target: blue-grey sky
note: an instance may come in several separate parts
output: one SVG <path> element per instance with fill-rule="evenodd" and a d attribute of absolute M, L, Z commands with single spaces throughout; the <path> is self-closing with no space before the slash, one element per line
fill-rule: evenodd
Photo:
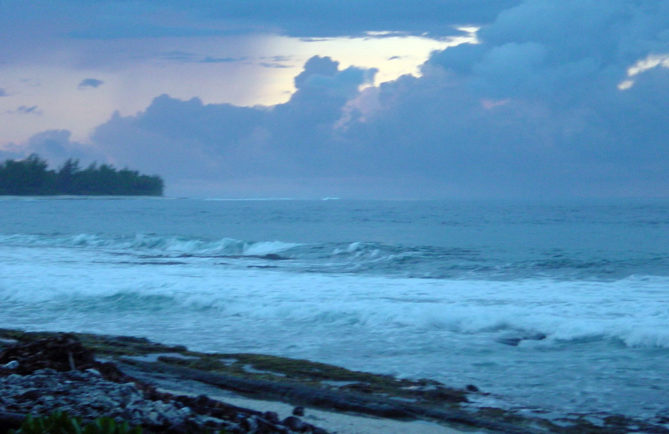
<path fill-rule="evenodd" d="M 512 197 L 669 197 L 669 2 L 641 2 L 634 0 L 438 0 L 383 2 L 376 0 L 251 0 L 243 2 L 200 1 L 4 1 L 0 2 L 0 157 L 17 158 L 36 151 L 58 166 L 67 156 L 113 163 L 164 176 L 170 195 L 237 197 L 377 197 L 381 198 Z"/>

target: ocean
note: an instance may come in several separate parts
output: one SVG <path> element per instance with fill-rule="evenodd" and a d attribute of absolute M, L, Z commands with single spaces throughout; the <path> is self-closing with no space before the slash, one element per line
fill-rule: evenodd
<path fill-rule="evenodd" d="M 182 344 L 199 351 L 265 353 L 337 364 L 348 368 L 415 378 L 431 378 L 459 388 L 472 383 L 489 394 L 476 403 L 555 417 L 571 414 L 617 413 L 648 419 L 669 415 L 669 216 L 668 201 L 584 201 L 560 202 L 476 201 L 221 200 L 210 199 L 75 197 L 35 198 L 0 197 L 0 327 L 33 330 L 73 331 L 140 336 L 169 344 Z"/>

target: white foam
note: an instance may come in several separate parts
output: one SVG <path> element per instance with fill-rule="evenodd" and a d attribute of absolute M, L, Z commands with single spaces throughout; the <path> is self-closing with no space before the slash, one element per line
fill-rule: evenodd
<path fill-rule="evenodd" d="M 115 262 L 105 249 L 21 246 L 0 244 L 0 327 L 81 331 L 136 335 L 207 351 L 272 353 L 342 364 L 352 368 L 437 379 L 458 385 L 470 382 L 506 394 L 546 394 L 549 405 L 554 394 L 570 397 L 583 377 L 593 382 L 591 394 L 586 393 L 577 405 L 584 405 L 605 386 L 619 389 L 619 393 L 631 393 L 629 363 L 645 377 L 631 381 L 660 381 L 656 350 L 669 349 L 669 308 L 669 277 L 636 276 L 616 281 L 560 281 L 541 279 L 501 281 L 393 278 L 380 276 L 322 274 L 233 268 L 211 261 L 196 261 L 168 266 Z M 165 251 L 230 251 L 237 248 L 249 256 L 280 252 L 293 247 L 291 243 L 265 242 L 256 245 L 235 240 L 199 241 L 166 237 L 154 245 L 152 235 L 123 241 Z M 106 240 L 82 234 L 70 242 L 94 245 Z M 595 380 L 598 372 L 583 373 L 595 369 L 598 363 L 607 363 L 607 379 Z M 518 346 L 499 343 L 510 336 Z M 530 384 L 542 384 L 526 392 Z"/>
<path fill-rule="evenodd" d="M 300 244 L 294 243 L 290 243 L 278 241 L 270 241 L 268 242 L 259 242 L 253 243 L 246 245 L 244 250 L 244 254 L 249 255 L 253 255 L 260 256 L 264 255 L 281 253 L 292 248 L 300 246 Z"/>
<path fill-rule="evenodd" d="M 206 240 L 186 237 L 153 235 L 141 233 L 131 237 L 103 237 L 93 234 L 82 233 L 68 236 L 49 236 L 26 234 L 0 235 L 0 243 L 7 246 L 36 247 L 59 247 L 63 248 L 72 247 L 102 249 L 135 253 L 210 255 L 241 255 L 258 256 L 282 252 L 301 245 L 297 243 L 290 243 L 279 241 L 266 241 L 252 242 L 228 238 L 224 238 L 216 240 Z"/>
<path fill-rule="evenodd" d="M 318 328 L 341 324 L 364 324 L 384 330 L 388 334 L 415 334 L 432 331 L 440 331 L 465 336 L 515 331 L 520 334 L 543 333 L 549 342 L 589 339 L 617 339 L 630 346 L 669 348 L 669 334 L 666 330 L 669 318 L 666 301 L 669 297 L 669 279 L 634 277 L 612 282 L 584 281 L 557 281 L 533 279 L 518 281 L 494 281 L 419 279 L 294 273 L 276 271 L 227 269 L 211 263 L 190 263 L 151 270 L 160 265 L 138 267 L 110 262 L 100 253 L 62 248 L 49 250 L 12 247 L 1 248 L 4 280 L 0 295 L 5 300 L 29 303 L 36 300 L 66 300 L 73 297 L 100 297 L 123 292 L 144 296 L 168 296 L 175 304 L 221 307 L 254 321 L 286 321 Z M 235 240 L 223 240 L 207 244 L 190 240 L 167 239 L 161 242 L 159 249 L 180 252 L 219 252 L 236 248 L 246 255 L 263 255 L 283 252 L 297 245 L 291 243 L 269 242 L 242 244 Z M 98 243 L 98 238 L 79 236 L 74 242 Z M 238 300 L 249 301 L 247 306 Z"/>

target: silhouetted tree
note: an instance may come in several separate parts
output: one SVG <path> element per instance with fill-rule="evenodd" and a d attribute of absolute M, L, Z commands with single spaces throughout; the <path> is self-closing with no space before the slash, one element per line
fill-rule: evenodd
<path fill-rule="evenodd" d="M 68 159 L 57 171 L 49 170 L 47 162 L 35 154 L 31 154 L 28 158 L 21 160 L 7 160 L 0 164 L 0 195 L 52 195 L 57 194 L 80 195 L 163 195 L 164 181 L 158 176 L 152 176 L 142 175 L 135 171 L 127 169 L 117 170 L 112 165 L 104 164 L 99 166 L 95 163 L 90 164 L 86 169 L 80 169 L 78 160 Z"/>
<path fill-rule="evenodd" d="M 64 194 L 74 194 L 75 190 L 75 186 L 74 182 L 75 176 L 80 170 L 78 160 L 68 159 L 60 168 L 57 174 L 57 189 Z"/>

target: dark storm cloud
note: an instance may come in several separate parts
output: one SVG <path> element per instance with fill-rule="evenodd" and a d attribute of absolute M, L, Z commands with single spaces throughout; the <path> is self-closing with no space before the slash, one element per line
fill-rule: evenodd
<path fill-rule="evenodd" d="M 310 37 L 321 36 L 342 36 L 361 35 L 368 31 L 386 31 L 441 35 L 452 34 L 451 25 L 490 22 L 502 10 L 517 4 L 518 0 L 424 0 L 420 2 L 399 1 L 393 2 L 374 0 L 341 1 L 321 0 L 298 0 L 287 2 L 283 0 L 250 0 L 242 2 L 216 2 L 212 1 L 204 3 L 207 16 L 256 26 L 260 23 L 265 26 L 270 26 L 289 35 Z"/>
<path fill-rule="evenodd" d="M 86 78 L 79 83 L 78 87 L 79 89 L 83 89 L 88 87 L 92 88 L 96 88 L 102 85 L 104 82 L 101 80 L 93 78 Z"/>
<path fill-rule="evenodd" d="M 36 0 L 29 2 L 10 0 L 3 3 L 3 11 L 0 22 L 8 31 L 23 33 L 28 22 L 34 23 L 33 29 L 42 36 L 50 34 L 67 35 L 72 38 L 105 40 L 131 38 L 192 37 L 222 36 L 259 32 L 311 37 L 363 35 L 367 31 L 389 31 L 441 35 L 453 34 L 452 25 L 490 22 L 501 10 L 517 4 L 519 0 L 424 0 L 420 2 L 368 0 L 344 1 L 320 0 L 262 0 L 228 1 L 207 0 L 196 2 L 173 0 L 158 2 L 143 0 L 112 2 L 75 0 L 67 1 Z"/>
<path fill-rule="evenodd" d="M 669 107 L 669 70 L 657 61 L 633 74 L 628 69 L 649 56 L 666 56 L 669 52 L 669 2 L 569 0 L 526 0 L 503 11 L 479 32 L 480 45 L 462 45 L 434 53 L 422 68 L 422 77 L 405 76 L 377 87 L 367 87 L 376 71 L 351 67 L 342 70 L 332 58 L 312 57 L 295 80 L 296 91 L 288 102 L 271 107 L 239 107 L 227 104 L 204 104 L 197 98 L 182 102 L 167 95 L 156 98 L 146 110 L 133 116 L 116 115 L 95 130 L 92 141 L 111 161 L 164 175 L 173 191 L 185 191 L 185 186 L 196 181 L 223 195 L 255 194 L 364 196 L 369 197 L 430 197 L 669 196 L 669 130 L 667 126 Z M 262 22 L 270 20 L 289 33 L 321 37 L 336 31 L 353 34 L 363 28 L 405 31 L 432 30 L 432 20 L 451 25 L 457 19 L 445 19 L 442 8 L 453 4 L 453 16 L 467 16 L 465 2 L 424 2 L 414 11 L 393 2 L 383 11 L 371 8 L 377 2 L 359 1 L 361 17 L 348 22 L 343 2 L 287 2 L 260 1 L 209 4 L 209 14 Z M 303 18 L 312 12 L 314 25 Z M 411 21 L 415 14 L 422 14 L 422 20 Z M 625 79 L 631 84 L 619 87 Z"/>
<path fill-rule="evenodd" d="M 98 129 L 94 138 L 108 154 L 134 165 L 141 163 L 148 171 L 168 174 L 175 180 L 197 176 L 224 184 L 240 178 L 267 177 L 278 180 L 307 179 L 324 190 L 340 186 L 353 194 L 434 196 L 620 196 L 669 195 L 669 131 L 666 126 L 669 109 L 669 69 L 658 67 L 638 75 L 632 88 L 622 91 L 617 86 L 626 77 L 628 66 L 652 53 L 669 51 L 667 43 L 669 8 L 659 3 L 641 5 L 631 1 L 592 2 L 532 0 L 503 12 L 494 23 L 481 31 L 480 45 L 463 45 L 435 53 L 423 67 L 423 77 L 407 77 L 359 92 L 359 86 L 371 80 L 374 72 L 351 67 L 342 71 L 332 59 L 315 57 L 308 61 L 303 72 L 294 79 L 297 91 L 287 103 L 270 108 L 244 108 L 227 105 L 203 105 L 199 100 L 179 101 L 166 96 L 160 97 L 143 113 L 129 117 L 116 116 Z"/>
<path fill-rule="evenodd" d="M 297 90 L 288 102 L 271 108 L 250 108 L 221 104 L 204 105 L 199 99 L 180 101 L 166 95 L 156 98 L 146 111 L 135 116 L 123 117 L 116 115 L 108 122 L 97 129 L 93 138 L 105 153 L 120 161 L 132 161 L 137 165 L 175 179 L 199 177 L 208 179 L 229 180 L 233 178 L 267 176 L 279 177 L 290 175 L 307 176 L 332 165 L 325 161 L 322 147 L 328 145 L 321 139 L 341 116 L 342 107 L 358 92 L 358 87 L 372 79 L 375 72 L 352 67 L 340 71 L 337 63 L 327 58 L 314 57 L 305 65 L 305 69 L 295 80 Z"/>
<path fill-rule="evenodd" d="M 479 194 L 556 195 L 668 195 L 669 130 L 665 127 L 669 110 L 669 70 L 659 67 L 643 73 L 631 89 L 620 91 L 617 86 L 626 76 L 627 67 L 651 53 L 668 51 L 669 9 L 665 4 L 642 5 L 629 1 L 592 2 L 576 1 L 551 2 L 538 0 L 526 2 L 501 14 L 494 24 L 481 30 L 481 45 L 463 45 L 434 54 L 423 68 L 424 76 L 418 79 L 407 77 L 381 87 L 374 95 L 379 111 L 367 115 L 366 122 L 352 124 L 349 133 L 354 137 L 367 137 L 366 143 L 381 143 L 389 150 L 384 161 L 388 171 L 395 170 L 412 153 L 411 159 L 425 175 Z"/>

